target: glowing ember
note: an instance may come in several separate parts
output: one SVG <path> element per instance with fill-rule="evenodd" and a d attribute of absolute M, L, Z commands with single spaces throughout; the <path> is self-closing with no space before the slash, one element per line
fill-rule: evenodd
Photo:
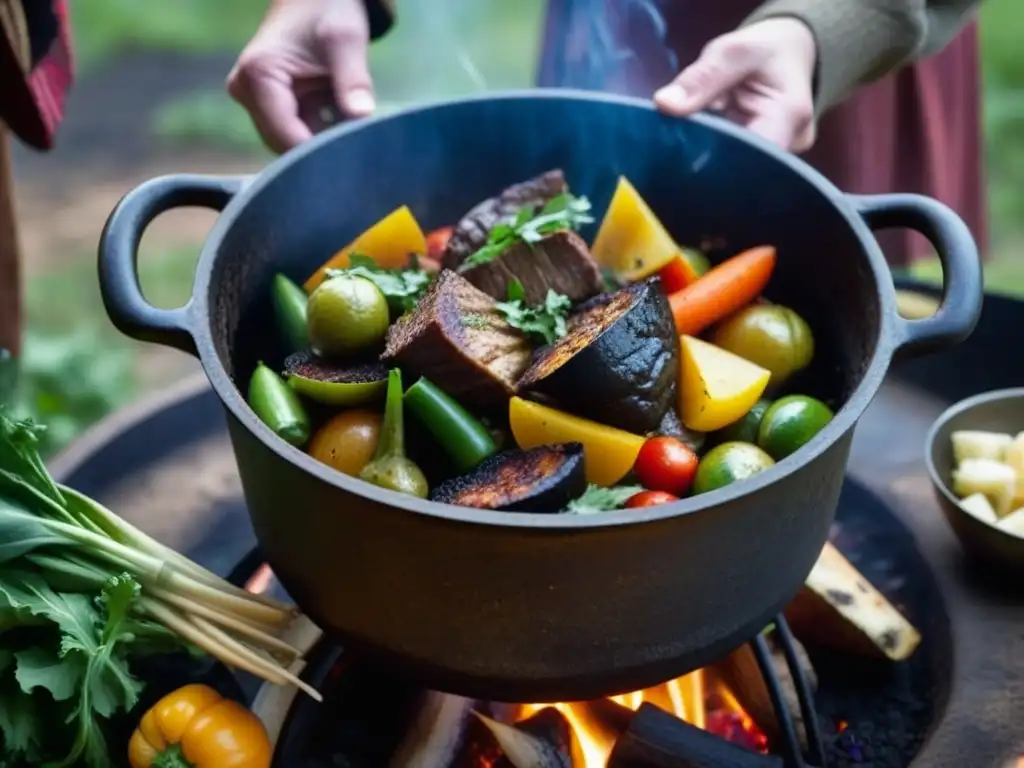
<path fill-rule="evenodd" d="M 608 698 L 612 703 L 629 710 L 636 711 L 644 701 L 658 707 L 693 725 L 704 729 L 734 743 L 762 753 L 767 753 L 767 739 L 729 690 L 721 685 L 706 686 L 704 670 L 698 671 L 656 687 Z M 559 710 L 573 728 L 585 761 L 583 765 L 574 768 L 604 768 L 617 739 L 621 736 L 621 724 L 611 722 L 606 709 L 585 701 L 581 703 L 533 704 L 521 706 L 517 720 L 524 720 L 546 707 L 552 706 Z"/>
<path fill-rule="evenodd" d="M 259 595 L 264 594 L 269 590 L 274 575 L 269 566 L 265 562 L 257 569 L 246 583 L 244 588 L 250 593 Z"/>

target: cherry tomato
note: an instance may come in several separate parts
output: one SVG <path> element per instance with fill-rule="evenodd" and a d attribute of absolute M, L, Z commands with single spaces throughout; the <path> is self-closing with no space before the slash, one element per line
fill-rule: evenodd
<path fill-rule="evenodd" d="M 697 279 L 698 275 L 688 261 L 682 255 L 678 255 L 658 272 L 663 292 L 667 294 L 672 294 L 686 287 Z"/>
<path fill-rule="evenodd" d="M 696 453 L 680 441 L 670 437 L 655 437 L 647 440 L 641 448 L 634 466 L 634 471 L 643 486 L 651 490 L 668 492 L 680 496 L 684 495 L 689 491 L 699 464 L 699 459 Z"/>
<path fill-rule="evenodd" d="M 436 229 L 427 234 L 426 238 L 427 246 L 427 256 L 432 259 L 436 260 L 440 259 L 446 247 L 452 232 L 453 228 L 449 226 Z"/>
<path fill-rule="evenodd" d="M 655 506 L 668 503 L 679 500 L 678 497 L 666 492 L 660 491 L 643 491 L 634 495 L 627 500 L 625 504 L 625 508 L 637 508 Z"/>

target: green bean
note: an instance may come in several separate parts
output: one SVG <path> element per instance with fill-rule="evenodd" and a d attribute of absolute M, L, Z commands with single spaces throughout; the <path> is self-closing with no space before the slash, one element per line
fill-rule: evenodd
<path fill-rule="evenodd" d="M 278 327 L 289 353 L 305 350 L 309 348 L 307 324 L 307 312 L 308 296 L 302 288 L 280 273 L 274 276 L 272 287 L 272 300 Z"/>
<path fill-rule="evenodd" d="M 280 437 L 296 447 L 302 447 L 310 438 L 310 422 L 299 396 L 280 376 L 260 361 L 253 373 L 248 389 L 248 403 L 258 417 Z"/>

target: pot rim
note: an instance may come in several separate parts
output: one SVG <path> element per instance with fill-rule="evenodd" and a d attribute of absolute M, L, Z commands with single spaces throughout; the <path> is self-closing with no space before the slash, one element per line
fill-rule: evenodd
<path fill-rule="evenodd" d="M 760 150 L 812 185 L 841 214 L 861 244 L 875 282 L 880 310 L 879 333 L 870 362 L 864 369 L 859 382 L 828 425 L 797 452 L 755 476 L 717 490 L 664 505 L 634 509 L 620 509 L 588 515 L 506 512 L 483 510 L 423 500 L 375 486 L 327 467 L 278 437 L 254 414 L 217 354 L 212 336 L 208 301 L 212 270 L 221 242 L 241 210 L 291 165 L 346 135 L 372 129 L 379 124 L 474 102 L 576 101 L 612 104 L 657 113 L 650 100 L 571 89 L 537 89 L 489 92 L 431 102 L 383 115 L 334 126 L 271 162 L 236 194 L 223 210 L 206 239 L 197 264 L 193 298 L 188 307 L 190 326 L 200 360 L 213 387 L 230 414 L 268 449 L 323 483 L 390 508 L 460 523 L 552 533 L 602 529 L 616 526 L 652 523 L 709 510 L 748 498 L 792 475 L 822 455 L 853 427 L 874 397 L 890 363 L 894 350 L 896 309 L 894 288 L 883 287 L 893 282 L 881 250 L 869 226 L 841 191 L 812 167 L 760 137 L 724 119 L 704 113 L 685 118 Z M 674 117 L 660 116 L 665 120 L 680 120 Z"/>

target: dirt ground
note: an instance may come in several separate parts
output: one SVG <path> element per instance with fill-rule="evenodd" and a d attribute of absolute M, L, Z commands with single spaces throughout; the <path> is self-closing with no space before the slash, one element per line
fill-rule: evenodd
<path fill-rule="evenodd" d="M 170 101 L 195 92 L 221 88 L 232 61 L 231 55 L 193 56 L 148 53 L 128 55 L 80 78 L 71 93 L 56 149 L 43 154 L 18 145 L 14 156 L 19 224 L 27 278 L 66 269 L 71 263 L 95 259 L 96 248 L 104 222 L 120 198 L 133 187 L 154 176 L 179 172 L 226 174 L 253 173 L 266 161 L 246 154 L 170 144 L 155 137 L 151 126 L 156 110 Z M 162 216 L 147 230 L 141 254 L 199 249 L 216 215 L 203 209 L 183 209 Z M 146 388 L 178 378 L 197 368 L 186 355 L 143 344 L 140 364 Z"/>

